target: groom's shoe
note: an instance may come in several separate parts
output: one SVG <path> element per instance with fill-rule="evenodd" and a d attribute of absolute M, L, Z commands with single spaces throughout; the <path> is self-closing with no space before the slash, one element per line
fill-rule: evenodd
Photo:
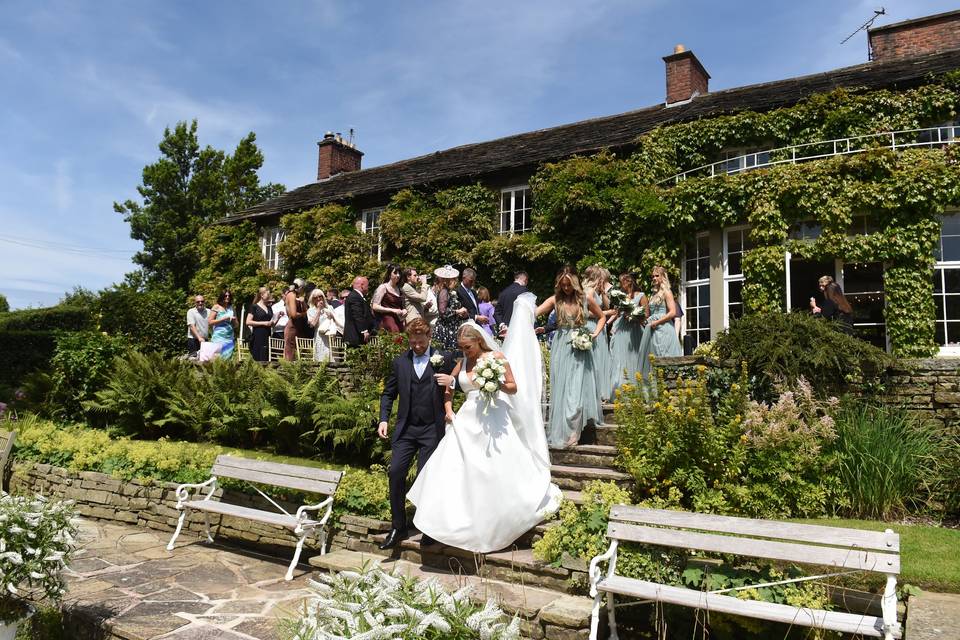
<path fill-rule="evenodd" d="M 379 545 L 379 549 L 384 550 L 390 549 L 396 547 L 401 541 L 407 537 L 407 532 L 399 529 L 391 529 L 383 542 Z"/>

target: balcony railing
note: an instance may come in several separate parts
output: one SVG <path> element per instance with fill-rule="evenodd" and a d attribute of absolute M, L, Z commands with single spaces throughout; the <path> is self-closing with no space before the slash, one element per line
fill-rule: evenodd
<path fill-rule="evenodd" d="M 754 152 L 726 159 L 682 172 L 657 183 L 678 183 L 690 177 L 712 177 L 735 174 L 783 164 L 793 164 L 841 155 L 850 155 L 880 148 L 896 150 L 918 147 L 937 148 L 956 143 L 960 138 L 960 127 L 951 125 L 931 128 L 896 131 L 807 143 Z"/>

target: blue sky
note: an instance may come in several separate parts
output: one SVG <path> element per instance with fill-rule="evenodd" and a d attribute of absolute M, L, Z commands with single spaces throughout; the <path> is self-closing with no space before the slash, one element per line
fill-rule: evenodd
<path fill-rule="evenodd" d="M 142 167 L 156 159 L 163 128 L 180 120 L 198 119 L 201 143 L 229 150 L 249 131 L 254 131 L 267 159 L 261 177 L 294 188 L 316 179 L 316 141 L 328 130 L 346 132 L 353 127 L 365 168 L 462 144 L 644 107 L 664 100 L 664 57 L 680 42 L 695 52 L 710 73 L 714 90 L 822 71 L 867 61 L 865 33 L 840 46 L 840 41 L 872 15 L 878 4 L 860 1 L 810 0 L 806 2 L 622 0 L 518 0 L 380 2 L 207 0 L 199 2 L 0 0 L 0 290 L 15 308 L 52 304 L 76 284 L 96 290 L 119 280 L 134 267 L 128 258 L 139 247 L 111 203 L 135 197 Z M 878 25 L 954 9 L 956 3 L 937 0 L 880 0 L 888 11 Z"/>

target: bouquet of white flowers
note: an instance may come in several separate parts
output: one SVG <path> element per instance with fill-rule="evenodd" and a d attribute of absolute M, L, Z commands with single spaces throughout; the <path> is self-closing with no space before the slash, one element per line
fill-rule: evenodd
<path fill-rule="evenodd" d="M 573 331 L 570 339 L 571 347 L 576 351 L 590 351 L 593 347 L 593 338 L 591 333 L 586 328 L 580 327 Z"/>
<path fill-rule="evenodd" d="M 439 367 L 443 365 L 445 361 L 444 356 L 440 353 L 435 353 L 429 357 L 429 361 L 431 365 L 435 368 Z"/>
<path fill-rule="evenodd" d="M 611 288 L 608 293 L 610 299 L 611 307 L 624 311 L 630 311 L 634 306 L 632 302 L 624 291 L 618 288 Z"/>
<path fill-rule="evenodd" d="M 628 316 L 627 316 L 630 321 L 643 321 L 646 316 L 645 310 L 643 306 L 637 303 L 630 312 Z"/>
<path fill-rule="evenodd" d="M 488 407 L 495 406 L 495 398 L 505 380 L 506 366 L 506 360 L 490 355 L 479 360 L 474 370 L 475 382 L 479 389 L 482 396 L 486 397 Z M 485 406 L 484 414 L 487 410 Z"/>

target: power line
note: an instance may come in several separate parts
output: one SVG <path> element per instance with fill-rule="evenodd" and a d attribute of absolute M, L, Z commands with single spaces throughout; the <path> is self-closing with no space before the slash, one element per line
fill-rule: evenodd
<path fill-rule="evenodd" d="M 131 252 L 128 250 L 80 247 L 64 245 L 57 243 L 50 243 L 39 241 L 24 240 L 13 237 L 0 236 L 0 242 L 31 248 L 59 253 L 66 253 L 75 255 L 92 256 L 115 260 L 128 260 Z M 126 254 L 125 256 L 115 255 L 108 255 L 120 253 Z"/>

